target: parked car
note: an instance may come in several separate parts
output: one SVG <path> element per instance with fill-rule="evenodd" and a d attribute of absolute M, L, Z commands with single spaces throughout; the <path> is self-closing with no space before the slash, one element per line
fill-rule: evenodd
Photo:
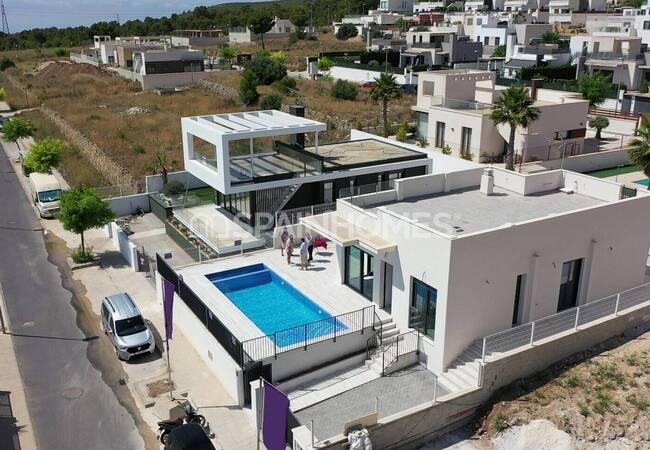
<path fill-rule="evenodd" d="M 169 433 L 169 437 L 164 447 L 165 450 L 215 450 L 215 448 L 201 425 L 195 422 L 189 422 L 174 429 Z"/>
<path fill-rule="evenodd" d="M 403 92 L 411 94 L 416 94 L 417 92 L 417 84 L 402 84 L 404 85 L 400 85 L 400 88 Z"/>
<path fill-rule="evenodd" d="M 117 357 L 122 360 L 129 360 L 131 357 L 145 353 L 154 353 L 156 349 L 154 336 L 131 297 L 126 292 L 109 296 L 102 301 L 101 314 L 101 321 L 103 330 L 109 337 L 115 349 Z"/>
<path fill-rule="evenodd" d="M 360 85 L 361 88 L 367 88 L 369 89 L 374 87 L 378 84 L 374 81 L 368 81 L 361 84 Z"/>
<path fill-rule="evenodd" d="M 54 217 L 60 208 L 61 188 L 57 179 L 52 174 L 32 173 L 28 175 L 32 200 L 37 207 L 41 217 Z"/>

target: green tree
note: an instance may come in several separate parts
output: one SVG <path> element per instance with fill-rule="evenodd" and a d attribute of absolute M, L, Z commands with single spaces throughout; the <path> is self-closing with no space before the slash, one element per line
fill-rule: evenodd
<path fill-rule="evenodd" d="M 299 7 L 290 14 L 289 18 L 290 20 L 299 32 L 304 32 L 305 27 L 307 27 L 310 19 L 310 15 L 307 10 L 303 7 Z"/>
<path fill-rule="evenodd" d="M 275 51 L 271 52 L 270 57 L 273 60 L 279 63 L 280 64 L 284 65 L 286 60 L 286 53 L 281 50 L 277 50 L 279 51 Z"/>
<path fill-rule="evenodd" d="M 422 148 L 428 147 L 429 143 L 427 138 L 424 136 L 419 136 L 417 139 L 417 145 Z"/>
<path fill-rule="evenodd" d="M 260 108 L 264 110 L 280 110 L 282 106 L 282 96 L 275 94 L 270 94 L 263 97 L 260 102 Z"/>
<path fill-rule="evenodd" d="M 388 118 L 388 106 L 391 101 L 400 97 L 401 95 L 401 90 L 396 80 L 395 75 L 384 71 L 378 78 L 375 78 L 376 85 L 370 90 L 370 97 L 373 101 L 382 105 L 383 131 L 384 137 L 387 137 L 389 133 Z"/>
<path fill-rule="evenodd" d="M 151 162 L 147 167 L 148 171 L 153 174 L 159 174 L 162 176 L 163 186 L 168 185 L 168 172 L 172 169 L 172 165 L 168 163 L 167 155 L 163 152 L 157 152 L 154 158 Z"/>
<path fill-rule="evenodd" d="M 632 164 L 639 166 L 645 175 L 650 179 L 650 124 L 647 119 L 644 118 L 641 125 L 637 131 L 639 138 L 635 138 L 630 144 L 630 148 L 628 150 L 629 157 Z M 647 188 L 650 189 L 650 183 Z"/>
<path fill-rule="evenodd" d="M 59 218 L 63 225 L 64 229 L 80 235 L 81 241 L 81 250 L 82 254 L 86 254 L 85 247 L 84 232 L 90 229 L 102 227 L 109 223 L 115 217 L 107 202 L 104 201 L 94 189 L 87 187 L 73 188 L 69 191 L 62 194 Z"/>
<path fill-rule="evenodd" d="M 287 75 L 287 70 L 286 66 L 269 57 L 263 56 L 256 56 L 253 60 L 246 64 L 246 71 L 251 71 L 256 79 L 257 81 L 256 85 L 269 85 L 278 80 L 280 80 Z"/>
<path fill-rule="evenodd" d="M 405 33 L 409 30 L 411 26 L 411 22 L 403 18 L 399 18 L 395 23 L 395 25 L 397 28 L 401 33 Z"/>
<path fill-rule="evenodd" d="M 641 83 L 641 84 L 639 89 L 640 93 L 648 93 L 649 91 L 648 81 L 644 79 Z"/>
<path fill-rule="evenodd" d="M 332 59 L 326 56 L 319 58 L 317 62 L 317 67 L 320 73 L 321 72 L 322 72 L 327 76 L 334 65 L 334 63 Z"/>
<path fill-rule="evenodd" d="M 501 95 L 494 103 L 490 117 L 496 125 L 506 124 L 510 127 L 510 131 L 506 156 L 506 170 L 514 170 L 514 150 L 515 132 L 518 127 L 526 128 L 530 122 L 536 120 L 539 114 L 539 109 L 533 106 L 534 100 L 530 97 L 526 88 L 522 86 L 511 86 L 504 91 Z"/>
<path fill-rule="evenodd" d="M 2 133 L 5 139 L 9 141 L 15 142 L 19 149 L 20 150 L 19 140 L 32 136 L 36 130 L 33 124 L 29 121 L 19 116 L 13 116 L 6 121 L 2 127 Z"/>
<path fill-rule="evenodd" d="M 275 23 L 272 17 L 267 13 L 263 11 L 258 11 L 250 17 L 248 22 L 248 26 L 252 33 L 260 35 L 261 44 L 263 49 L 265 49 L 264 34 L 271 30 Z"/>
<path fill-rule="evenodd" d="M 230 64 L 232 64 L 237 55 L 236 49 L 235 48 L 231 46 L 226 44 L 227 45 L 222 45 L 219 49 L 219 55 L 223 58 L 229 61 Z"/>
<path fill-rule="evenodd" d="M 4 87 L 0 87 L 0 101 L 1 101 L 5 100 L 6 96 L 6 91 Z"/>
<path fill-rule="evenodd" d="M 45 138 L 32 145 L 27 155 L 25 156 L 24 161 L 25 166 L 32 172 L 45 173 L 51 173 L 52 169 L 57 167 L 61 162 L 65 145 L 61 140 L 53 138 Z"/>
<path fill-rule="evenodd" d="M 607 77 L 600 73 L 596 73 L 592 75 L 586 74 L 581 76 L 578 81 L 578 90 L 586 100 L 588 100 L 591 106 L 596 106 L 603 103 L 607 97 L 607 94 L 610 88 L 610 83 Z"/>
<path fill-rule="evenodd" d="M 359 34 L 356 26 L 350 23 L 345 23 L 340 25 L 336 33 L 336 38 L 339 40 L 347 40 L 355 37 Z"/>
<path fill-rule="evenodd" d="M 601 139 L 601 133 L 602 129 L 607 128 L 610 124 L 608 119 L 605 117 L 601 116 L 597 116 L 589 121 L 589 126 L 596 129 L 596 133 L 595 138 L 599 140 Z"/>
<path fill-rule="evenodd" d="M 497 47 L 496 47 L 493 52 L 491 56 L 494 57 L 505 57 L 506 55 L 506 45 L 501 45 Z"/>
<path fill-rule="evenodd" d="M 256 104 L 259 99 L 260 95 L 258 91 L 257 92 L 258 81 L 254 73 L 251 70 L 247 69 L 243 72 L 240 82 L 239 95 L 241 100 L 245 105 L 250 106 Z"/>

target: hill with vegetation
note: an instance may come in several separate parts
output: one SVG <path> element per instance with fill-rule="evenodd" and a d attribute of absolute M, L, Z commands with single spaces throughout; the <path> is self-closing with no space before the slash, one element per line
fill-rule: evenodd
<path fill-rule="evenodd" d="M 90 44 L 94 35 L 129 36 L 153 36 L 170 34 L 173 30 L 192 29 L 226 29 L 230 27 L 245 26 L 253 15 L 263 13 L 284 18 L 290 18 L 298 16 L 306 17 L 316 26 L 328 25 L 334 20 L 339 20 L 346 14 L 358 14 L 365 10 L 376 8 L 379 0 L 280 0 L 250 3 L 227 3 L 209 7 L 199 6 L 190 11 L 159 18 L 147 17 L 141 20 L 131 20 L 120 24 L 116 21 L 95 23 L 89 26 L 83 26 L 63 28 L 38 28 L 11 34 L 0 34 L 0 50 L 6 50 L 57 47 L 74 47 Z"/>

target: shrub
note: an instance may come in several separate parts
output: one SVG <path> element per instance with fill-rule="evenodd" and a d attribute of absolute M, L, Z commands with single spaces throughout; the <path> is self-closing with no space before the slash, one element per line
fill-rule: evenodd
<path fill-rule="evenodd" d="M 287 69 L 285 65 L 269 57 L 260 57 L 258 56 L 246 64 L 246 71 L 250 71 L 257 80 L 257 85 L 270 85 L 275 81 L 280 80 L 287 75 Z"/>
<path fill-rule="evenodd" d="M 261 109 L 266 110 L 280 110 L 282 105 L 282 97 L 276 94 L 270 94 L 263 97 L 260 103 Z"/>
<path fill-rule="evenodd" d="M 465 160 L 472 161 L 474 155 L 468 150 L 461 150 L 459 153 L 460 158 Z"/>
<path fill-rule="evenodd" d="M 604 392 L 601 391 L 596 393 L 596 400 L 592 404 L 592 409 L 598 414 L 602 415 L 609 411 L 612 406 L 616 404 L 616 403 L 612 396 Z"/>
<path fill-rule="evenodd" d="M 633 394 L 626 397 L 627 401 L 638 409 L 639 411 L 644 412 L 650 407 L 650 402 L 644 397 L 637 397 L 637 396 Z"/>
<path fill-rule="evenodd" d="M 256 104 L 259 99 L 260 95 L 257 89 L 258 81 L 253 72 L 247 69 L 246 69 L 242 75 L 240 83 L 239 95 L 241 100 L 245 105 L 250 106 Z"/>
<path fill-rule="evenodd" d="M 347 40 L 355 37 L 358 35 L 358 31 L 355 25 L 348 23 L 343 23 L 339 28 L 336 34 L 337 39 L 342 40 Z"/>
<path fill-rule="evenodd" d="M 328 73 L 332 68 L 334 64 L 333 60 L 330 58 L 326 56 L 319 58 L 317 62 L 317 67 L 320 72 Z"/>
<path fill-rule="evenodd" d="M 495 427 L 498 433 L 508 428 L 507 418 L 504 413 L 500 412 L 498 412 L 495 417 Z"/>
<path fill-rule="evenodd" d="M 356 100 L 358 93 L 358 88 L 355 83 L 340 79 L 335 82 L 330 91 L 331 96 L 337 99 L 342 100 Z"/>
<path fill-rule="evenodd" d="M 274 51 L 270 53 L 270 58 L 277 62 L 281 64 L 285 64 L 286 58 L 286 53 L 281 50 L 277 50 L 279 51 Z"/>
<path fill-rule="evenodd" d="M 291 90 L 295 90 L 297 86 L 297 83 L 295 79 L 288 76 L 284 76 L 283 78 L 272 83 L 272 87 L 281 93 L 286 94 L 290 92 Z"/>
<path fill-rule="evenodd" d="M 58 57 L 63 57 L 67 55 L 68 53 L 68 51 L 62 48 L 57 48 L 53 50 L 54 54 L 54 55 Z"/>
<path fill-rule="evenodd" d="M 93 261 L 95 257 L 93 252 L 89 249 L 84 250 L 80 247 L 75 249 L 71 253 L 71 257 L 75 264 L 81 264 L 88 263 Z"/>
<path fill-rule="evenodd" d="M 450 155 L 452 154 L 452 150 L 450 146 L 447 144 L 448 145 L 444 145 L 441 149 L 441 153 L 444 155 Z"/>
<path fill-rule="evenodd" d="M 132 151 L 137 154 L 143 154 L 146 152 L 146 148 L 143 144 L 139 143 L 136 143 L 132 145 Z"/>
<path fill-rule="evenodd" d="M 428 147 L 429 143 L 426 137 L 422 136 L 421 136 L 417 138 L 417 145 L 422 148 Z"/>
<path fill-rule="evenodd" d="M 15 62 L 7 57 L 3 57 L 0 61 L 0 71 L 4 71 L 9 68 L 14 67 L 15 67 Z"/>
<path fill-rule="evenodd" d="M 598 362 L 594 364 L 594 368 L 591 375 L 600 383 L 606 387 L 611 388 L 618 386 L 625 386 L 625 375 L 613 364 L 605 362 Z"/>
<path fill-rule="evenodd" d="M 409 126 L 407 122 L 403 122 L 398 128 L 396 132 L 396 138 L 399 142 L 403 142 L 406 141 L 409 130 Z"/>
<path fill-rule="evenodd" d="M 643 80 L 640 86 L 640 89 L 639 89 L 641 93 L 647 93 L 649 92 L 649 88 L 647 80 Z"/>
<path fill-rule="evenodd" d="M 494 57 L 505 57 L 506 55 L 506 45 L 501 45 L 497 47 L 496 47 L 493 52 L 491 56 Z"/>
<path fill-rule="evenodd" d="M 585 404 L 581 402 L 578 402 L 579 413 L 584 417 L 586 418 L 587 417 L 590 415 L 590 411 L 588 406 Z"/>
<path fill-rule="evenodd" d="M 573 374 L 566 379 L 565 385 L 571 388 L 575 388 L 581 385 L 582 384 L 580 380 L 577 375 Z"/>
<path fill-rule="evenodd" d="M 179 195 L 185 192 L 185 186 L 182 182 L 178 181 L 171 181 L 163 186 L 163 191 L 165 195 L 172 196 Z"/>

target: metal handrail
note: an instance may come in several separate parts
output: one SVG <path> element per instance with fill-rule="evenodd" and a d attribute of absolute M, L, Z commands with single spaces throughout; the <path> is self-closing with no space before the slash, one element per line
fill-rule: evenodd
<path fill-rule="evenodd" d="M 374 327 L 374 322 L 375 306 L 371 305 L 363 308 L 327 318 L 276 331 L 276 332 L 255 338 L 249 339 L 241 342 L 242 350 L 246 357 L 244 363 L 259 361 L 272 357 L 276 358 L 280 354 L 297 349 L 307 350 L 308 346 L 331 339 L 335 342 L 338 337 L 356 332 L 363 332 L 368 328 Z M 299 336 L 303 338 L 282 347 L 278 347 L 278 337 L 284 336 Z M 312 330 L 325 331 L 312 337 L 310 335 Z M 339 330 L 340 323 L 348 327 L 344 330 Z M 373 318 L 366 322 L 366 314 Z M 372 315 L 369 314 L 372 309 Z"/>
<path fill-rule="evenodd" d="M 391 344 L 382 351 L 382 376 L 384 375 L 385 371 L 390 365 L 399 360 L 399 357 L 414 352 L 419 353 L 420 344 L 421 338 L 421 334 L 419 330 L 412 330 L 398 335 L 395 343 Z M 405 341 L 407 337 L 412 335 L 416 336 L 415 348 L 407 347 L 407 350 L 400 354 L 400 341 Z M 386 363 L 386 354 L 389 353 L 391 348 L 395 347 L 395 356 Z M 404 349 L 404 344 L 402 344 L 402 348 Z"/>
<path fill-rule="evenodd" d="M 491 353 L 500 351 L 494 348 L 494 344 L 512 343 L 511 349 L 507 347 L 504 351 L 511 351 L 521 348 L 531 346 L 538 341 L 548 339 L 561 333 L 579 329 L 579 327 L 610 316 L 615 316 L 627 309 L 635 307 L 650 301 L 650 282 L 640 285 L 600 299 L 572 308 L 505 330 L 483 337 L 482 344 L 481 363 L 485 363 L 486 357 Z M 553 334 L 539 333 L 542 323 L 548 328 L 548 324 L 555 322 L 559 325 Z M 630 300 L 626 294 L 639 292 L 646 295 Z M 519 340 L 523 342 L 523 337 L 527 337 L 524 344 L 518 344 Z M 536 326 L 539 331 L 536 336 Z"/>

